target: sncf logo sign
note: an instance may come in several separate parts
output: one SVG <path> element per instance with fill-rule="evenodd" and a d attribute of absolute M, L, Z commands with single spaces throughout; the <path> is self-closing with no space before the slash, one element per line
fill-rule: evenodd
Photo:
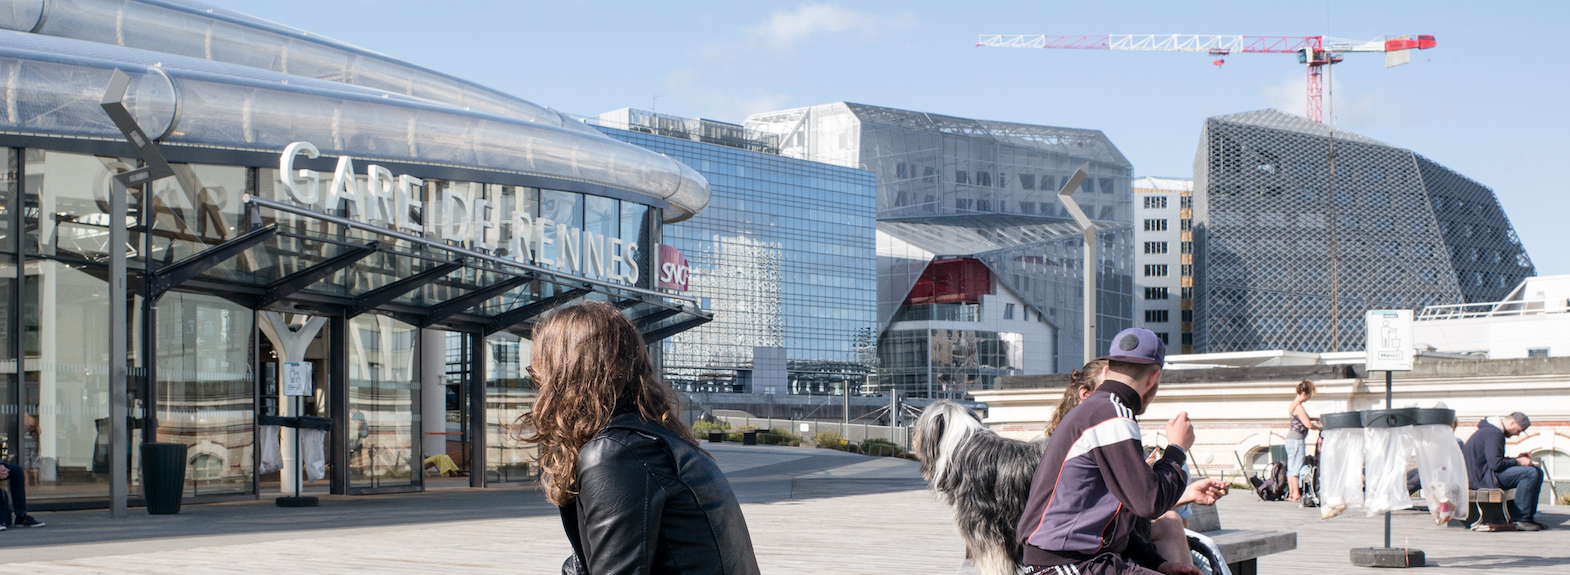
<path fill-rule="evenodd" d="M 680 250 L 664 244 L 658 244 L 658 269 L 656 274 L 657 286 L 659 288 L 681 291 L 688 291 L 690 274 L 690 265 Z"/>

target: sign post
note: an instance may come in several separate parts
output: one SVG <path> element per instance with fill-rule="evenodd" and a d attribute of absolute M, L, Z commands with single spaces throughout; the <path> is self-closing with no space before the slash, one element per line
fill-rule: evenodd
<path fill-rule="evenodd" d="M 291 361 L 280 364 L 283 371 L 281 379 L 283 395 L 294 398 L 295 405 L 293 412 L 298 419 L 303 413 L 303 397 L 307 396 L 312 394 L 312 362 L 304 361 L 295 362 Z M 295 444 L 294 449 L 295 459 L 292 471 L 295 488 L 294 501 L 301 501 L 300 487 L 302 479 L 303 458 L 301 450 L 299 429 L 297 427 L 294 433 Z"/>
<path fill-rule="evenodd" d="M 1413 312 L 1409 310 L 1368 310 L 1365 315 L 1365 347 L 1366 353 L 1365 368 L 1367 372 L 1385 371 L 1385 409 L 1395 409 L 1393 402 L 1393 371 L 1411 371 L 1413 363 Z M 1412 549 L 1391 549 L 1392 516 L 1390 511 L 1386 511 L 1384 525 L 1384 548 L 1353 549 L 1353 565 L 1359 565 L 1360 556 L 1373 563 L 1360 566 L 1386 566 L 1421 567 L 1424 563 L 1422 551 Z M 1404 461 L 1387 463 L 1405 465 Z"/>

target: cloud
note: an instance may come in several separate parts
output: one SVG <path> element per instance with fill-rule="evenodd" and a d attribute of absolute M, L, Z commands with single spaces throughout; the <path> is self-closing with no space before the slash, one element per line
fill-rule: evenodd
<path fill-rule="evenodd" d="M 866 38 L 875 38 L 883 31 L 908 27 L 916 23 L 916 17 L 908 12 L 897 15 L 889 16 L 866 13 L 832 4 L 802 4 L 793 9 L 778 9 L 764 23 L 744 29 L 751 45 L 761 45 L 768 49 L 778 51 L 788 50 L 800 43 L 820 34 L 856 33 Z"/>

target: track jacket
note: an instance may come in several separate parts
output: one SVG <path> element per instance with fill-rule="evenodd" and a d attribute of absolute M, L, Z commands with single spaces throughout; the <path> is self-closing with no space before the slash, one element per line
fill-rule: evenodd
<path fill-rule="evenodd" d="M 1173 508 L 1186 487 L 1185 451 L 1172 445 L 1154 466 L 1146 465 L 1136 413 L 1141 410 L 1139 395 L 1126 384 L 1108 380 L 1062 420 L 1034 474 L 1029 499 L 1016 531 L 1024 550 L 1024 565 L 1049 566 L 1081 563 L 1103 553 L 1118 553 L 1150 569 L 1157 569 L 1163 561 L 1156 548 L 1133 531 L 1135 516 L 1154 519 Z"/>

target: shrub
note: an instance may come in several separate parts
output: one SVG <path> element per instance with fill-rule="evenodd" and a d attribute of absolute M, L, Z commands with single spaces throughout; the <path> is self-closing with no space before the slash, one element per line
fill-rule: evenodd
<path fill-rule="evenodd" d="M 721 421 L 700 421 L 693 423 L 693 431 L 695 435 L 707 435 L 709 431 L 724 431 L 729 429 L 729 422 Z"/>
<path fill-rule="evenodd" d="M 768 445 L 800 446 L 803 440 L 801 436 L 794 434 L 783 428 L 776 428 L 768 431 L 759 433 L 759 442 Z"/>
<path fill-rule="evenodd" d="M 874 438 L 863 441 L 860 446 L 861 453 L 868 455 L 881 456 L 904 457 L 905 453 L 904 449 L 897 444 L 889 440 L 880 438 Z"/>
<path fill-rule="evenodd" d="M 817 434 L 814 441 L 818 448 L 825 448 L 845 451 L 849 451 L 849 443 L 838 433 L 825 431 Z"/>

